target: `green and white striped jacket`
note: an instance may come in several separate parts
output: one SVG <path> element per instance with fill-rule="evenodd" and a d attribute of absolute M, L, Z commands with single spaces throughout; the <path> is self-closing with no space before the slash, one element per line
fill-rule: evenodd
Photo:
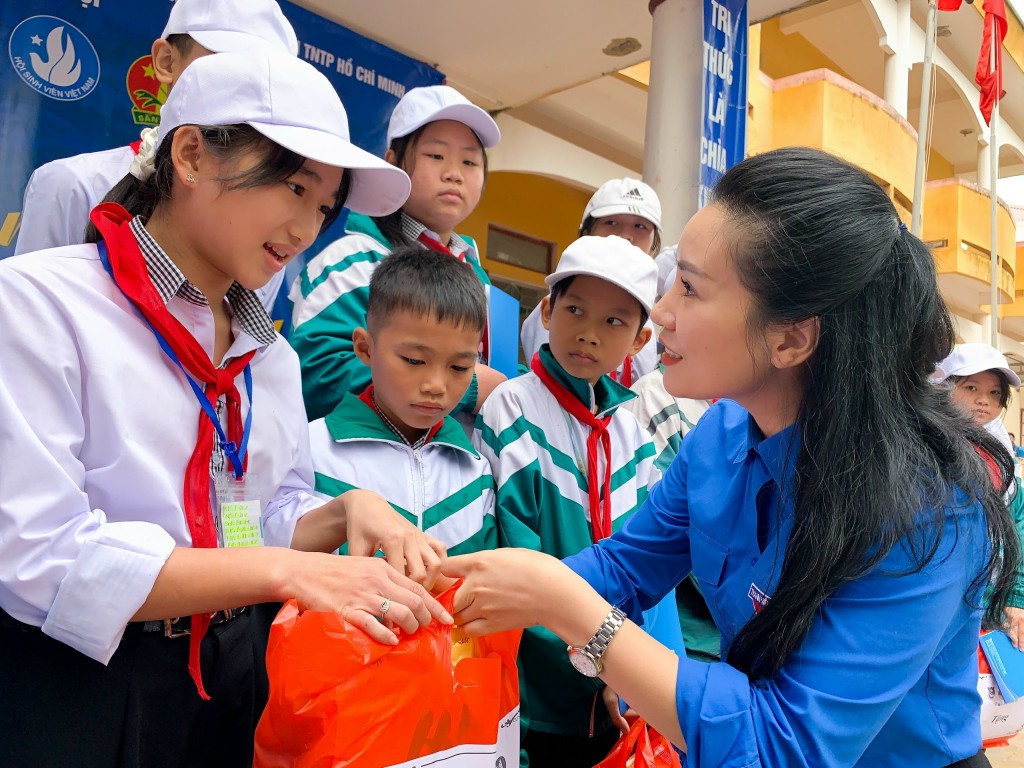
<path fill-rule="evenodd" d="M 355 488 L 375 491 L 380 494 L 402 515 L 421 530 L 445 543 L 451 555 L 496 548 L 498 541 L 495 514 L 495 484 L 488 462 L 473 448 L 462 427 L 453 417 L 446 417 L 439 431 L 422 448 L 412 449 L 390 430 L 371 407 L 354 395 L 348 393 L 329 415 L 310 424 L 310 436 L 317 493 L 328 499 Z"/>
<path fill-rule="evenodd" d="M 288 340 L 298 354 L 301 366 L 304 402 L 309 420 L 325 417 L 347 393 L 358 394 L 370 384 L 370 370 L 354 354 L 352 340 L 354 329 L 364 327 L 369 296 L 369 281 L 375 269 L 393 248 L 371 217 L 351 212 L 346 221 L 346 235 L 325 248 L 308 262 L 291 288 L 288 298 L 293 302 L 292 327 Z M 489 280 L 480 263 L 475 243 L 469 237 L 459 236 L 465 258 L 483 284 L 488 286 Z M 475 403 L 476 391 L 475 385 L 466 395 Z"/>
<path fill-rule="evenodd" d="M 633 384 L 632 391 L 636 394 L 636 398 L 624 404 L 624 408 L 633 413 L 652 437 L 656 454 L 655 465 L 659 478 L 665 472 L 678 452 L 682 437 L 693 428 L 710 406 L 707 400 L 675 398 L 665 390 L 663 379 L 663 367 L 659 364 L 655 370 L 644 375 Z"/>
<path fill-rule="evenodd" d="M 500 545 L 537 549 L 563 559 L 591 545 L 585 446 L 590 430 L 564 411 L 539 378 L 532 372 L 500 384 L 485 402 L 478 417 L 473 443 L 490 462 L 497 486 L 497 513 Z M 547 733 L 584 736 L 609 729 L 610 720 L 598 695 L 602 682 L 581 676 L 568 662 L 565 644 L 549 631 L 534 627 L 525 631 L 520 648 L 523 727 Z M 587 381 L 572 377 L 555 361 L 545 343 L 539 353 L 550 374 L 590 407 L 597 406 L 597 416 L 613 415 L 609 425 L 612 453 L 612 530 L 617 530 L 645 501 L 652 478 L 654 449 L 649 437 L 633 415 L 618 406 L 635 395 L 605 375 L 592 389 Z M 604 470 L 603 450 L 598 452 L 602 477 Z"/>

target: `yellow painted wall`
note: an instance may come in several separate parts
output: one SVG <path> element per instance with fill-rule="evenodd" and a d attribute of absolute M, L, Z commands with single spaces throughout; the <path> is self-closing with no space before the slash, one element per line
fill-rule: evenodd
<path fill-rule="evenodd" d="M 975 278 L 981 283 L 988 284 L 990 277 L 990 264 L 988 256 L 991 241 L 989 220 L 990 204 L 989 196 L 963 183 L 928 184 L 925 190 L 925 201 L 922 236 L 925 241 L 946 241 L 947 246 L 933 248 L 938 273 L 943 274 L 953 273 Z M 1015 223 L 1006 207 L 999 206 L 997 216 L 998 250 L 1002 267 L 999 286 L 1007 301 L 1014 301 L 1016 261 Z"/>
<path fill-rule="evenodd" d="M 583 211 L 593 192 L 572 187 L 561 181 L 531 174 L 512 172 L 493 172 L 489 177 L 483 198 L 472 215 L 458 227 L 458 231 L 476 238 L 484 268 L 489 274 L 502 276 L 514 280 L 542 286 L 545 275 L 487 259 L 487 226 L 491 223 L 531 236 L 555 243 L 555 264 L 559 255 L 576 237 Z"/>
<path fill-rule="evenodd" d="M 956 175 L 952 164 L 943 156 L 931 148 L 928 152 L 928 163 L 926 171 L 926 181 L 930 181 L 951 178 Z"/>
<path fill-rule="evenodd" d="M 1019 317 L 1024 316 L 1024 270 L 1024 243 L 1017 243 L 1015 250 L 1015 259 L 1016 273 L 1022 275 L 1022 280 L 1015 280 L 1014 304 L 1009 307 L 1001 306 L 1001 315 L 1008 316 L 1015 316 Z"/>
<path fill-rule="evenodd" d="M 1016 254 L 1015 264 L 1017 273 L 1024 275 L 1024 254 L 1024 243 L 1018 243 L 1015 250 Z M 1017 286 L 1017 293 L 1024 296 L 1024 284 L 1022 284 Z M 1022 279 L 1021 283 L 1024 283 Z"/>
<path fill-rule="evenodd" d="M 823 148 L 824 102 L 824 81 L 818 81 L 775 91 L 773 107 L 773 143 L 775 147 L 798 145 Z"/>
<path fill-rule="evenodd" d="M 748 154 L 762 152 L 773 147 L 804 143 L 821 148 L 821 138 L 815 138 L 815 131 L 802 131 L 800 125 L 803 119 L 819 120 L 821 112 L 819 105 L 805 105 L 804 96 L 792 94 L 782 97 L 777 92 L 773 100 L 771 91 L 760 83 L 756 69 L 750 69 L 748 100 L 754 109 L 752 119 L 748 119 Z M 848 75 L 824 53 L 798 33 L 786 35 L 781 32 L 781 16 L 758 24 L 756 53 L 753 34 L 755 27 L 751 27 L 750 60 L 760 62 L 760 71 L 774 80 L 818 69 L 828 69 L 848 79 Z M 949 178 L 955 175 L 952 164 L 936 151 L 930 150 L 926 177 L 928 181 Z M 869 151 L 884 143 L 866 130 L 860 132 L 854 123 L 844 129 L 847 134 L 859 134 L 855 141 Z M 913 166 L 915 149 L 912 145 L 910 161 L 911 175 L 910 184 L 896 183 L 897 188 L 910 199 L 912 194 Z M 770 114 L 772 127 L 768 129 L 760 122 L 759 115 Z M 807 136 L 807 141 L 798 141 L 801 135 Z M 1011 40 L 1011 34 L 1007 35 L 1007 45 Z M 837 138 L 833 133 L 831 140 L 836 142 Z"/>
<path fill-rule="evenodd" d="M 827 117 L 824 124 L 824 136 L 826 148 L 832 149 L 851 162 L 892 185 L 908 199 L 912 199 L 915 170 L 916 139 L 907 130 L 904 124 L 879 105 L 833 83 L 826 83 L 824 90 L 825 104 L 823 112 Z"/>
<path fill-rule="evenodd" d="M 893 187 L 907 199 L 912 196 L 914 174 L 915 140 L 901 121 L 858 91 L 820 77 L 776 90 L 774 96 L 772 137 L 776 146 L 801 145 L 819 148 L 836 154 L 857 165 L 875 177 L 886 187 Z"/>
<path fill-rule="evenodd" d="M 760 69 L 772 79 L 776 79 L 815 69 L 826 68 L 844 76 L 849 77 L 840 67 L 799 33 L 783 34 L 780 27 L 781 21 L 780 16 L 761 23 Z"/>
<path fill-rule="evenodd" d="M 760 70 L 761 24 L 749 26 L 748 41 L 748 112 L 746 142 L 746 152 L 748 156 L 762 153 L 774 147 L 773 132 L 774 115 L 773 104 L 773 93 L 764 75 Z"/>

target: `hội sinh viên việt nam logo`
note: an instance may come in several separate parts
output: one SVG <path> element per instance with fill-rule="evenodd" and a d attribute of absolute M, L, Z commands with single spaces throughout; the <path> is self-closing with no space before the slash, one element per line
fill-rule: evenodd
<path fill-rule="evenodd" d="M 147 54 L 136 59 L 128 68 L 125 81 L 126 89 L 133 104 L 132 114 L 134 122 L 140 125 L 155 126 L 159 124 L 160 109 L 167 98 L 167 87 L 156 78 L 151 55 Z"/>
<path fill-rule="evenodd" d="M 12 65 L 24 83 L 42 95 L 60 101 L 74 101 L 89 95 L 97 86 L 100 76 L 100 64 L 98 55 L 90 40 L 75 26 L 60 18 L 49 16 L 34 16 L 24 20 L 16 26 L 9 39 L 9 54 Z"/>

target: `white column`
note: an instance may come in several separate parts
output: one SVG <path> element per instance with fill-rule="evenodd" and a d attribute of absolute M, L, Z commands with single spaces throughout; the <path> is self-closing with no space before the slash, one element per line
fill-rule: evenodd
<path fill-rule="evenodd" d="M 907 110 L 907 92 L 905 82 L 906 78 L 905 69 L 902 65 L 901 57 L 895 52 L 885 54 L 884 68 L 883 98 L 889 104 L 903 117 L 906 118 Z M 902 93 L 900 91 L 900 82 L 901 78 L 904 82 Z"/>
<path fill-rule="evenodd" d="M 979 138 L 978 149 L 977 176 L 977 185 L 984 190 L 989 190 L 991 187 L 991 179 L 990 166 L 991 162 L 990 153 L 990 146 L 987 134 Z"/>
<path fill-rule="evenodd" d="M 895 34 L 888 34 L 880 43 L 885 54 L 884 67 L 883 98 L 905 119 L 908 111 L 910 59 L 909 43 L 911 19 L 910 14 L 911 0 L 896 0 L 895 9 Z M 888 30 L 892 28 L 890 23 Z"/>
<path fill-rule="evenodd" d="M 663 211 L 663 244 L 670 245 L 677 241 L 686 222 L 697 211 L 699 187 L 702 102 L 702 67 L 703 49 L 702 0 L 651 0 L 653 32 L 646 123 L 644 161 L 644 181 L 651 185 L 659 195 Z"/>

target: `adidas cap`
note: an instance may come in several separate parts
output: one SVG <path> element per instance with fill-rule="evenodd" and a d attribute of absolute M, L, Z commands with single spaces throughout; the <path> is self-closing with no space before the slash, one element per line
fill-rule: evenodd
<path fill-rule="evenodd" d="M 618 214 L 630 214 L 639 216 L 651 222 L 657 231 L 661 234 L 661 204 L 656 192 L 648 185 L 641 180 L 629 178 L 609 180 L 595 192 L 586 206 L 580 226 L 590 217 L 597 219 Z"/>

